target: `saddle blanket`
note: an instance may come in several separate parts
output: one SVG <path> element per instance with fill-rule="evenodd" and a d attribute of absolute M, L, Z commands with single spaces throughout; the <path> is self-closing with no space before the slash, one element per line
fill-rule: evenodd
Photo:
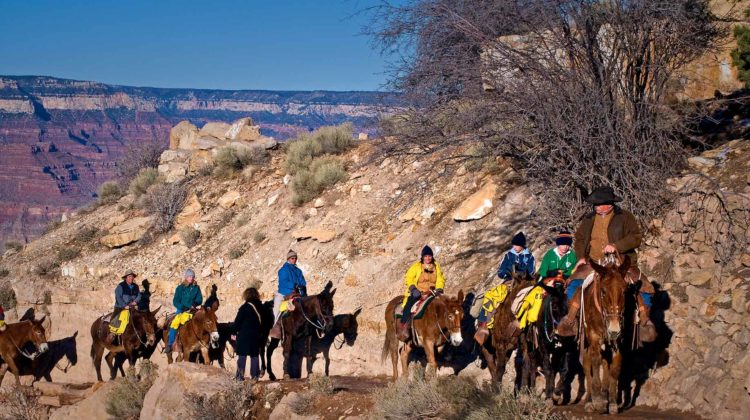
<path fill-rule="evenodd" d="M 430 294 L 426 294 L 421 297 L 411 308 L 412 319 L 421 319 L 424 315 L 425 311 L 429 304 L 435 297 L 434 295 Z M 403 314 L 403 309 L 401 305 L 397 305 L 395 309 L 395 314 L 396 318 L 401 318 Z"/>
<path fill-rule="evenodd" d="M 129 321 L 130 315 L 130 311 L 126 309 L 119 312 L 118 319 L 119 323 L 115 322 L 113 326 L 111 322 L 108 329 L 112 334 L 119 335 L 123 334 L 127 325 Z"/>

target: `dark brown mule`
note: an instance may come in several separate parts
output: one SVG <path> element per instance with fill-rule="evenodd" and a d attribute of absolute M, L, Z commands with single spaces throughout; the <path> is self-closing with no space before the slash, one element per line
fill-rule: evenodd
<path fill-rule="evenodd" d="M 141 344 L 137 349 L 135 355 L 135 360 L 142 358 L 147 361 L 152 356 L 161 340 L 163 331 L 158 326 L 158 320 L 156 315 L 161 308 L 161 304 L 155 311 L 143 310 L 139 310 L 139 312 L 146 317 L 147 322 L 151 323 L 154 331 L 155 341 L 151 344 Z M 119 372 L 121 373 L 122 377 L 126 377 L 123 366 L 127 358 L 124 352 L 115 354 L 114 365 Z"/>
<path fill-rule="evenodd" d="M 514 278 L 511 283 L 508 295 L 495 311 L 493 315 L 493 327 L 490 331 L 489 336 L 484 343 L 477 343 L 480 347 L 483 356 L 487 364 L 493 384 L 499 386 L 505 373 L 507 362 L 512 353 L 518 346 L 518 335 L 520 331 L 516 325 L 516 319 L 511 308 L 513 302 L 520 290 L 532 284 L 521 273 L 514 274 Z M 520 380 L 520 372 L 517 371 L 518 376 L 517 380 Z"/>
<path fill-rule="evenodd" d="M 18 365 L 21 376 L 34 375 L 33 383 L 43 378 L 48 382 L 52 382 L 51 372 L 56 369 L 66 373 L 69 366 L 75 366 L 77 363 L 77 345 L 76 341 L 78 330 L 72 336 L 61 339 L 48 342 L 48 350 L 32 360 L 23 357 Z M 64 359 L 68 360 L 64 363 L 64 367 L 61 367 L 61 361 Z M 0 383 L 2 382 L 2 378 L 0 378 Z"/>
<path fill-rule="evenodd" d="M 329 376 L 330 358 L 330 350 L 333 345 L 337 349 L 341 349 L 344 345 L 353 346 L 358 335 L 358 326 L 357 317 L 361 312 L 361 308 L 350 314 L 343 314 L 335 315 L 333 321 L 333 328 L 321 338 L 313 335 L 310 349 L 311 353 L 306 354 L 308 376 L 312 375 L 313 365 L 318 353 L 322 353 L 325 361 L 325 376 Z M 340 342 L 335 341 L 340 334 L 342 338 Z"/>
<path fill-rule="evenodd" d="M 205 365 L 210 364 L 209 348 L 217 346 L 219 338 L 218 327 L 218 321 L 215 312 L 210 308 L 203 308 L 196 311 L 191 319 L 183 325 L 179 327 L 177 339 L 181 348 L 176 361 L 188 360 L 189 353 L 200 351 Z M 165 327 L 163 333 L 163 341 L 168 344 L 169 327 Z M 173 363 L 172 353 L 168 351 L 167 356 L 169 364 Z M 171 318 L 166 321 L 171 323 Z"/>
<path fill-rule="evenodd" d="M 0 333 L 0 367 L 0 385 L 5 374 L 9 369 L 14 375 L 16 384 L 20 386 L 20 371 L 18 365 L 19 358 L 25 358 L 31 360 L 35 359 L 38 355 L 47 351 L 48 347 L 45 330 L 42 324 L 46 316 L 37 321 L 29 320 L 7 324 L 5 330 Z M 30 353 L 24 350 L 29 342 L 37 349 L 34 353 Z"/>
<path fill-rule="evenodd" d="M 438 295 L 428 305 L 422 318 L 412 320 L 413 330 L 412 338 L 399 349 L 399 341 L 396 336 L 397 324 L 400 320 L 395 317 L 395 308 L 403 303 L 403 296 L 399 296 L 392 299 L 387 306 L 385 312 L 386 334 L 381 356 L 381 362 L 390 356 L 393 367 L 393 376 L 394 380 L 398 378 L 398 360 L 400 355 L 402 369 L 405 375 L 408 369 L 409 354 L 414 347 L 422 347 L 425 351 L 428 364 L 433 368 L 433 372 L 437 370 L 437 357 L 442 351 L 445 345 L 449 343 L 454 346 L 459 346 L 463 340 L 461 333 L 461 323 L 464 311 L 462 306 L 464 298 L 463 291 L 459 291 L 457 298 L 451 298 L 445 295 Z"/>
<path fill-rule="evenodd" d="M 333 284 L 329 281 L 322 292 L 318 294 L 297 299 L 294 301 L 295 309 L 288 315 L 280 320 L 284 337 L 283 342 L 283 349 L 284 359 L 283 363 L 284 379 L 290 378 L 291 363 L 295 341 L 304 340 L 305 346 L 304 354 L 311 354 L 310 348 L 313 334 L 321 337 L 333 327 L 333 318 L 334 304 L 333 299 L 336 289 L 331 290 Z M 275 376 L 272 370 L 271 361 L 273 352 L 279 344 L 280 339 L 272 338 L 268 346 L 266 353 L 268 373 L 271 380 L 275 380 Z"/>
<path fill-rule="evenodd" d="M 109 351 L 105 358 L 110 371 L 110 379 L 114 379 L 117 373 L 117 369 L 114 364 L 114 359 L 117 354 L 123 352 L 129 361 L 130 366 L 134 366 L 140 345 L 152 346 L 156 341 L 154 326 L 148 319 L 155 317 L 156 311 L 149 313 L 150 317 L 137 310 L 130 310 L 130 320 L 119 340 L 118 345 L 108 344 L 105 340 L 109 333 L 109 324 L 108 320 L 111 314 L 99 317 L 92 323 L 91 328 L 92 344 L 90 352 L 99 381 L 103 380 L 101 374 L 101 361 L 105 349 Z"/>
<path fill-rule="evenodd" d="M 624 318 L 628 286 L 624 278 L 629 268 L 630 260 L 626 256 L 624 262 L 618 267 L 604 267 L 592 262 L 591 266 L 596 272 L 593 282 L 583 291 L 582 321 L 585 341 L 583 355 L 583 365 L 589 392 L 587 397 L 586 410 L 609 413 L 610 404 L 616 404 L 618 385 L 622 363 L 621 346 L 625 344 L 622 335 L 625 329 Z"/>

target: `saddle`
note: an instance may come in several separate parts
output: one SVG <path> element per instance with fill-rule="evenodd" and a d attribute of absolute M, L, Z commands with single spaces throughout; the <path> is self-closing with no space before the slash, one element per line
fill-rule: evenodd
<path fill-rule="evenodd" d="M 412 319 L 420 319 L 423 317 L 426 310 L 429 304 L 433 301 L 436 296 L 430 293 L 422 294 L 422 295 L 418 301 L 413 305 L 410 312 L 412 316 Z M 401 318 L 403 315 L 403 309 L 401 305 L 397 305 L 395 309 L 395 314 L 396 318 Z"/>

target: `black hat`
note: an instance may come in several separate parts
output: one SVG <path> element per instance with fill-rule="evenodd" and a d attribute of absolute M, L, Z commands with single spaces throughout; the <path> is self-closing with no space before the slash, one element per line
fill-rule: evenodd
<path fill-rule="evenodd" d="M 556 245 L 566 245 L 571 246 L 573 242 L 573 235 L 568 231 L 561 231 L 558 235 L 555 241 Z"/>
<path fill-rule="evenodd" d="M 520 246 L 524 248 L 526 248 L 526 238 L 523 232 L 518 232 L 512 239 L 511 244 L 514 246 Z"/>
<path fill-rule="evenodd" d="M 432 249 L 427 245 L 425 245 L 421 251 L 421 257 L 423 257 L 427 255 L 432 256 L 434 256 Z"/>
<path fill-rule="evenodd" d="M 598 187 L 592 191 L 590 195 L 587 196 L 585 201 L 595 206 L 598 205 L 614 204 L 614 203 L 622 201 L 621 197 L 616 196 L 613 189 L 610 187 Z"/>

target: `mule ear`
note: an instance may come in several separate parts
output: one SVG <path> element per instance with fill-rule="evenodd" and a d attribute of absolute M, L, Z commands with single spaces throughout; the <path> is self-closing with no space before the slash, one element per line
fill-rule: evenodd
<path fill-rule="evenodd" d="M 356 310 L 355 311 L 352 315 L 356 318 L 362 311 L 362 308 L 361 307 Z"/>
<path fill-rule="evenodd" d="M 593 261 L 591 261 L 590 264 L 591 266 L 595 271 L 602 278 L 604 278 L 607 272 L 607 269 Z"/>
<path fill-rule="evenodd" d="M 156 317 L 155 316 L 159 313 L 157 312 L 161 309 L 162 305 L 158 305 L 160 306 L 155 309 L 155 310 L 150 312 L 152 316 Z"/>
<path fill-rule="evenodd" d="M 463 290 L 459 290 L 457 297 L 457 299 L 459 303 L 463 303 L 464 299 L 464 294 Z"/>
<path fill-rule="evenodd" d="M 337 289 L 334 289 L 329 293 L 330 297 L 333 297 L 336 292 Z"/>
<path fill-rule="evenodd" d="M 77 337 L 78 333 L 78 331 L 76 330 L 73 335 L 72 338 L 76 339 L 75 338 Z"/>

